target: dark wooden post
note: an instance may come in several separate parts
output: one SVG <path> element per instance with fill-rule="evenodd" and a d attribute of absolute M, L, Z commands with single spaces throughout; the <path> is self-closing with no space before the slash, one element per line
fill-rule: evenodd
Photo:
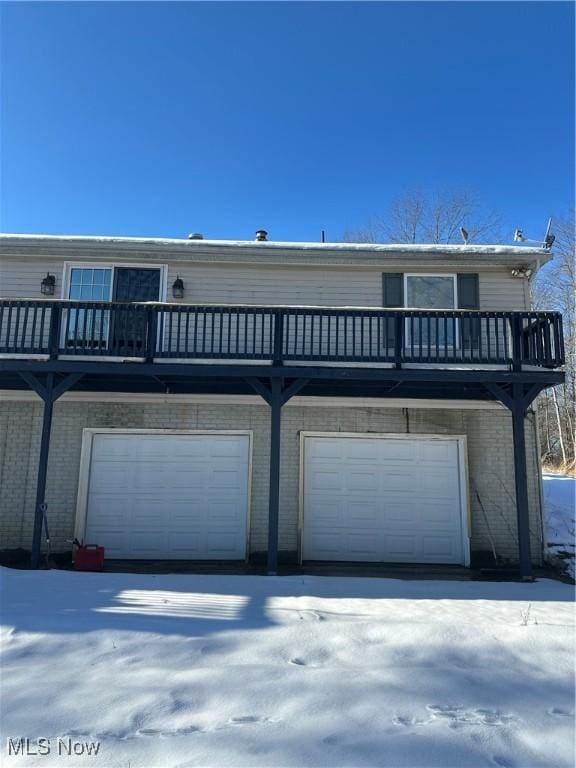
<path fill-rule="evenodd" d="M 150 307 L 146 309 L 146 339 L 145 356 L 146 362 L 150 363 L 153 362 L 155 355 L 158 331 L 158 311 Z"/>
<path fill-rule="evenodd" d="M 404 340 L 405 318 L 401 313 L 397 312 L 394 319 L 395 328 L 394 339 L 394 365 L 397 370 L 402 369 L 402 357 L 404 350 Z"/>
<path fill-rule="evenodd" d="M 277 310 L 274 314 L 274 325 L 273 348 L 273 361 L 274 365 L 283 365 L 283 338 L 284 318 L 284 314 L 282 310 Z"/>
<path fill-rule="evenodd" d="M 287 387 L 283 388 L 284 380 L 279 377 L 275 377 L 270 380 L 270 387 L 265 386 L 258 378 L 247 378 L 246 382 L 265 400 L 270 407 L 271 420 L 270 439 L 269 499 L 267 566 L 267 571 L 270 576 L 276 574 L 278 565 L 278 541 L 279 519 L 281 451 L 281 428 L 282 406 L 308 383 L 310 379 L 296 379 Z"/>
<path fill-rule="evenodd" d="M 513 432 L 515 488 L 519 555 L 520 573 L 521 579 L 525 581 L 531 581 L 533 577 L 532 570 L 529 519 L 525 432 L 525 411 L 523 387 L 521 384 L 513 384 L 513 400 L 511 408 Z"/>
<path fill-rule="evenodd" d="M 280 494 L 280 461 L 281 439 L 282 393 L 282 380 L 277 378 L 271 380 L 270 403 L 271 418 L 270 423 L 270 459 L 269 492 L 268 546 L 267 563 L 268 574 L 273 574 L 277 573 L 278 553 L 279 504 Z"/>
<path fill-rule="evenodd" d="M 58 398 L 80 380 L 82 374 L 69 374 L 55 386 L 54 373 L 47 373 L 45 384 L 41 383 L 35 375 L 25 372 L 20 372 L 20 376 L 39 396 L 43 402 L 43 418 L 38 467 L 36 490 L 35 511 L 32 540 L 31 567 L 37 569 L 40 561 L 42 528 L 44 519 L 46 487 L 50 441 L 54 404 Z"/>
<path fill-rule="evenodd" d="M 43 417 L 36 489 L 35 514 L 34 519 L 32 543 L 31 566 L 34 569 L 38 568 L 40 557 L 42 528 L 43 522 L 48 460 L 54 401 L 53 396 L 54 374 L 48 373 L 43 402 Z"/>
<path fill-rule="evenodd" d="M 495 383 L 485 383 L 486 388 L 501 402 L 510 410 L 512 418 L 514 459 L 515 493 L 520 577 L 524 581 L 533 581 L 533 576 L 531 556 L 526 454 L 525 427 L 525 418 L 527 409 L 542 389 L 542 385 L 536 384 L 530 385 L 525 389 L 524 383 L 513 383 L 511 394 Z"/>
<path fill-rule="evenodd" d="M 521 371 L 522 365 L 522 325 L 521 316 L 514 314 L 511 319 L 512 345 L 512 370 L 516 372 Z"/>
<path fill-rule="evenodd" d="M 58 357 L 60 342 L 61 312 L 61 306 L 53 302 L 50 307 L 50 316 L 48 340 L 48 350 L 50 359 L 53 360 Z"/>

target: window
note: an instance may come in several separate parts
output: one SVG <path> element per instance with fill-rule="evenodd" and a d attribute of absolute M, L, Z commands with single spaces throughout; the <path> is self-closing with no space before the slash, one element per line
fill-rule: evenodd
<path fill-rule="evenodd" d="M 70 270 L 70 281 L 68 298 L 72 300 L 83 300 L 106 301 L 111 299 L 112 268 L 107 268 L 103 269 L 95 268 L 73 267 Z"/>
<path fill-rule="evenodd" d="M 406 307 L 417 309 L 452 309 L 456 307 L 456 275 L 406 275 Z"/>
<path fill-rule="evenodd" d="M 405 307 L 412 309 L 435 309 L 440 310 L 455 309 L 457 305 L 457 284 L 456 275 L 414 275 L 406 274 L 405 279 Z M 408 343 L 446 347 L 453 347 L 455 343 L 455 324 L 451 323 L 446 324 L 434 322 L 420 324 L 416 327 L 407 319 L 406 339 Z"/>
<path fill-rule="evenodd" d="M 93 349 L 106 347 L 108 339 L 110 322 L 110 314 L 108 310 L 96 308 L 70 309 L 64 313 L 65 345 L 69 348 Z M 107 301 L 111 300 L 112 268 L 72 267 L 70 273 L 68 296 L 69 300 L 84 301 Z"/>
<path fill-rule="evenodd" d="M 82 302 L 79 308 L 64 308 L 62 315 L 63 328 L 62 343 L 68 350 L 76 352 L 105 349 L 123 354 L 143 347 L 146 341 L 146 314 L 143 310 L 118 307 L 112 310 L 105 306 L 111 301 L 127 304 L 138 302 L 158 301 L 165 298 L 167 273 L 166 265 L 152 264 L 148 265 L 126 264 L 68 263 L 64 268 L 64 297 L 73 302 Z"/>

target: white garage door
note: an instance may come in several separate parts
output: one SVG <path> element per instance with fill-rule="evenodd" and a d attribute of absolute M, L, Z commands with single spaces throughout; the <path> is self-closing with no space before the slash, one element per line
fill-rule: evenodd
<path fill-rule="evenodd" d="M 465 554 L 460 479 L 459 443 L 457 439 L 411 438 L 310 437 L 304 439 L 304 498 L 302 554 L 304 560 L 358 561 L 465 564 Z"/>
<path fill-rule="evenodd" d="M 249 458 L 249 437 L 245 435 L 94 434 L 92 446 L 87 501 L 85 541 L 105 546 L 107 558 L 155 559 L 244 559 L 246 552 Z"/>

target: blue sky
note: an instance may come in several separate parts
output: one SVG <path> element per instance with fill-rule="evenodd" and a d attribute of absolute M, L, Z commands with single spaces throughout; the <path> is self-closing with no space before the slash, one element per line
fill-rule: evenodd
<path fill-rule="evenodd" d="M 266 228 L 274 240 L 317 240 L 321 229 L 333 240 L 382 210 L 394 196 L 411 188 L 466 187 L 477 190 L 485 204 L 501 211 L 510 230 L 521 225 L 528 236 L 541 236 L 548 215 L 562 213 L 574 203 L 574 5 L 566 2 L 200 3 L 79 3 L 3 3 L 1 9 L 1 176 L 0 227 L 1 231 L 184 237 L 193 230 L 214 238 L 252 238 L 256 228 Z"/>

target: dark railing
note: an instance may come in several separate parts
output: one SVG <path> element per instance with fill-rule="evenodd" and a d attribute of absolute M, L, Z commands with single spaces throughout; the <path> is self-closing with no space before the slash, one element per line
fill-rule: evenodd
<path fill-rule="evenodd" d="M 400 310 L 288 307 L 187 305 L 28 300 L 0 300 L 0 354 L 46 355 L 54 359 L 63 356 L 83 356 L 186 360 L 263 360 L 280 364 L 294 362 L 388 364 L 400 367 L 405 363 L 482 365 L 486 364 L 505 365 L 517 370 L 523 365 L 555 368 L 564 364 L 564 354 L 561 315 L 554 312 L 509 312 L 454 310 Z"/>

